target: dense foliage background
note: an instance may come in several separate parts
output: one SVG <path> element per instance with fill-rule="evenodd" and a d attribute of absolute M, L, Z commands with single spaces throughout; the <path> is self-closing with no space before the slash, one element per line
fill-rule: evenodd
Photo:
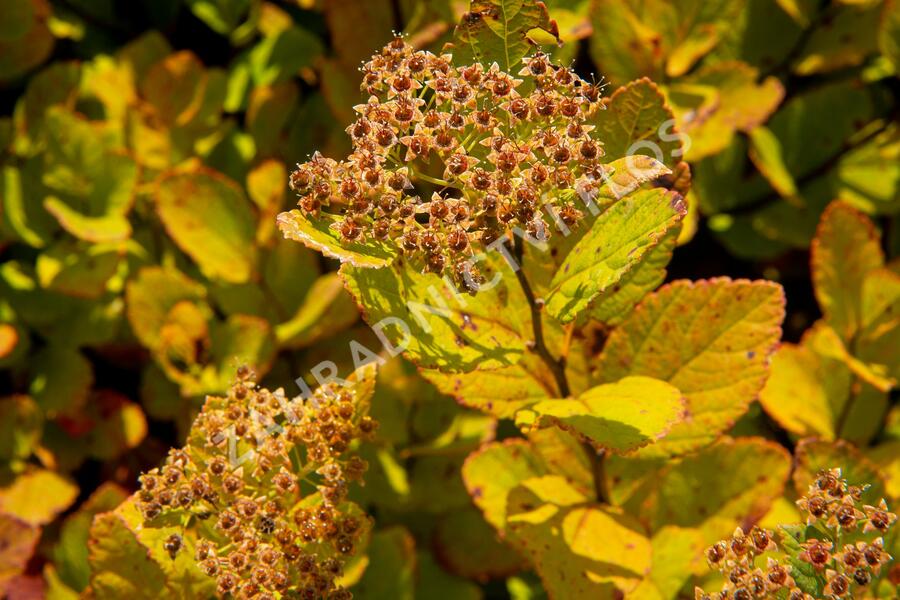
<path fill-rule="evenodd" d="M 286 182 L 293 164 L 317 150 L 330 157 L 346 156 L 353 105 L 360 103 L 358 65 L 402 31 L 413 46 L 440 51 L 469 4 L 462 0 L 0 0 L 0 393 L 0 585 L 11 598 L 73 598 L 87 589 L 98 570 L 89 563 L 88 540 L 92 517 L 117 506 L 135 490 L 138 474 L 158 464 L 170 446 L 180 446 L 206 394 L 224 393 L 241 363 L 253 364 L 265 386 L 295 391 L 295 379 L 326 358 L 351 372 L 350 340 L 379 345 L 336 273 L 337 263 L 282 237 L 274 217 L 295 204 Z M 900 130 L 899 125 L 900 5 L 896 0 L 550 0 L 547 4 L 564 44 L 546 46 L 555 59 L 607 82 L 606 96 L 642 77 L 651 78 L 628 92 L 660 121 L 670 115 L 690 140 L 684 157 L 692 172 L 689 212 L 666 278 L 743 277 L 781 282 L 788 297 L 783 339 L 767 390 L 729 430 L 730 435 L 766 437 L 808 466 L 843 466 L 900 498 L 900 414 L 894 389 L 900 373 Z M 354 498 L 376 518 L 367 569 L 353 591 L 358 598 L 538 598 L 545 592 L 525 560 L 498 540 L 462 483 L 461 464 L 484 442 L 518 435 L 511 423 L 460 405 L 421 377 L 414 366 L 398 357 L 381 370 L 371 412 L 382 423 L 375 443 L 361 448 L 372 469 Z M 713 513 L 701 520 L 675 519 L 681 528 L 703 531 L 700 543 L 673 545 L 678 567 L 665 597 L 675 597 L 690 575 L 707 576 L 696 547 L 758 519 L 771 524 L 795 520 L 793 487 L 753 486 L 758 475 L 773 467 L 750 451 L 728 466 L 700 460 L 654 502 L 701 503 Z M 864 313 L 830 320 L 843 343 L 812 327 L 829 309 L 828 280 L 857 297 L 873 271 L 880 299 Z M 876 342 L 858 340 L 855 320 L 880 327 Z M 811 281 L 810 246 L 818 235 L 818 288 Z M 612 489 L 612 503 L 635 503 L 634 491 Z M 833 220 L 816 231 L 827 204 Z M 668 517 L 654 513 L 653 528 Z"/>

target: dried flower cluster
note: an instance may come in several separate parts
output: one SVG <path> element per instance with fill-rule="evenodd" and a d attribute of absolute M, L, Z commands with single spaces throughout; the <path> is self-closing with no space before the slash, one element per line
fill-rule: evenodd
<path fill-rule="evenodd" d="M 266 600 L 277 598 L 351 598 L 350 593 L 336 584 L 346 560 L 369 525 L 366 517 L 346 501 L 348 482 L 360 481 L 368 465 L 357 456 L 344 456 L 353 440 L 369 437 L 377 426 L 351 391 L 334 384 L 320 388 L 308 400 L 287 400 L 280 389 L 274 393 L 256 386 L 251 371 L 241 369 L 226 398 L 210 398 L 195 422 L 185 449 L 171 450 L 164 466 L 141 476 L 140 506 L 148 526 L 161 521 L 197 526 L 199 534 L 195 557 L 204 573 L 216 579 L 218 595 L 245 599 Z M 171 535 L 164 548 L 174 558 L 184 545 L 180 535 Z"/>
<path fill-rule="evenodd" d="M 807 525 L 823 524 L 822 538 L 811 538 L 801 544 L 802 550 L 795 558 L 812 566 L 817 573 L 824 577 L 824 593 L 826 598 L 852 598 L 860 590 L 867 588 L 891 557 L 885 550 L 882 536 L 868 541 L 855 536 L 856 541 L 842 541 L 856 533 L 884 535 L 897 519 L 882 499 L 878 506 L 859 506 L 865 486 L 849 486 L 838 468 L 820 472 L 805 494 L 796 504 L 807 516 Z M 723 573 L 726 580 L 722 591 L 710 594 L 697 587 L 695 594 L 696 600 L 749 600 L 759 598 L 786 598 L 790 600 L 812 600 L 813 596 L 799 588 L 792 574 L 792 567 L 786 558 L 766 557 L 766 567 L 762 568 L 756 563 L 761 554 L 778 550 L 770 532 L 754 527 L 748 535 L 738 528 L 730 539 L 718 542 L 706 550 L 708 564 Z"/>
<path fill-rule="evenodd" d="M 550 235 L 546 217 L 570 227 L 582 216 L 575 199 L 589 197 L 604 173 L 598 159 L 604 155 L 603 144 L 592 136 L 588 118 L 601 107 L 600 86 L 586 82 L 569 69 L 552 63 L 543 52 L 526 58 L 517 74 L 502 72 L 496 63 L 486 69 L 480 64 L 454 67 L 451 56 L 413 50 L 400 36 L 364 65 L 362 90 L 370 95 L 368 102 L 354 107 L 360 116 L 348 129 L 354 149 L 346 161 L 338 162 L 317 154 L 293 172 L 289 184 L 300 197 L 298 204 L 304 214 L 313 220 L 325 213 L 341 216 L 333 225 L 345 241 L 381 240 L 395 245 L 424 269 L 455 276 L 459 282 L 478 280 L 460 272 L 475 243 L 489 244 L 515 226 L 542 240 Z M 541 211 L 546 201 L 549 215 Z"/>

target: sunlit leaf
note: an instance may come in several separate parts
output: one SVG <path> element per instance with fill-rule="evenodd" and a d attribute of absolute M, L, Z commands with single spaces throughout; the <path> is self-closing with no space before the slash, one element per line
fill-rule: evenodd
<path fill-rule="evenodd" d="M 551 20 L 545 4 L 536 0 L 472 0 L 469 9 L 455 29 L 453 41 L 453 56 L 455 64 L 470 64 L 477 61 L 487 66 L 496 61 L 504 71 L 512 72 L 516 66 L 535 44 L 529 39 L 528 34 L 535 29 L 542 29 L 558 40 L 559 33 L 557 24 Z"/>
<path fill-rule="evenodd" d="M 612 599 L 637 586 L 643 575 L 650 567 L 651 548 L 642 526 L 634 519 L 615 508 L 585 504 L 586 498 L 559 476 L 546 476 L 528 479 L 511 491 L 508 502 L 507 525 L 508 534 L 530 559 L 551 597 Z"/>
<path fill-rule="evenodd" d="M 678 227 L 667 232 L 656 246 L 646 253 L 640 263 L 631 270 L 616 284 L 598 296 L 588 314 L 590 318 L 608 325 L 619 325 L 630 313 L 633 308 L 649 293 L 656 289 L 665 279 L 667 266 L 671 259 L 678 236 Z"/>
<path fill-rule="evenodd" d="M 643 375 L 667 381 L 680 390 L 687 400 L 687 413 L 685 421 L 674 426 L 664 440 L 642 451 L 648 455 L 679 454 L 708 444 L 743 414 L 762 388 L 768 374 L 768 358 L 779 340 L 784 312 L 784 295 L 780 286 L 764 281 L 753 282 L 721 278 L 695 282 L 677 281 L 648 296 L 609 337 L 597 367 L 600 381 L 611 382 L 629 375 Z"/>
<path fill-rule="evenodd" d="M 156 195 L 156 209 L 167 231 L 181 249 L 195 260 L 206 276 L 234 283 L 246 282 L 255 270 L 255 218 L 251 206 L 242 189 L 229 179 L 213 171 L 199 170 L 191 173 L 169 173 L 159 182 Z"/>
<path fill-rule="evenodd" d="M 585 235 L 574 248 L 554 275 L 546 301 L 546 306 L 549 313 L 563 322 L 571 321 L 599 295 L 621 280 L 662 237 L 683 218 L 686 210 L 680 196 L 659 190 L 637 192 L 617 202 L 599 216 Z"/>
<path fill-rule="evenodd" d="M 180 301 L 203 301 L 206 291 L 201 285 L 175 270 L 159 267 L 148 267 L 138 272 L 137 276 L 128 283 L 126 289 L 127 315 L 132 328 L 141 343 L 152 350 L 158 348 L 161 342 L 160 333 L 169 312 Z"/>
<path fill-rule="evenodd" d="M 605 110 L 596 111 L 590 118 L 590 122 L 595 125 L 598 138 L 603 140 L 605 155 L 602 159 L 606 162 L 634 155 L 645 155 L 653 157 L 672 169 L 683 159 L 683 140 L 675 128 L 675 118 L 662 93 L 651 80 L 644 78 L 620 87 L 608 98 L 604 99 Z"/>
<path fill-rule="evenodd" d="M 262 39 L 248 54 L 249 73 L 256 85 L 269 85 L 286 81 L 296 76 L 300 69 L 311 66 L 313 62 L 322 52 L 322 42 L 307 30 L 295 26 Z"/>
<path fill-rule="evenodd" d="M 784 95 L 784 87 L 775 77 L 769 77 L 759 81 L 758 70 L 746 64 L 738 62 L 722 62 L 705 68 L 672 84 L 668 89 L 667 97 L 674 107 L 681 131 L 690 138 L 690 146 L 685 152 L 688 158 L 695 161 L 720 151 L 728 146 L 732 135 L 739 131 L 749 131 L 766 121 L 780 103 Z"/>
<path fill-rule="evenodd" d="M 647 460 L 610 456 L 604 465 L 612 503 L 622 506 L 648 523 L 654 532 L 666 526 L 697 528 L 704 533 L 706 544 L 727 535 L 740 523 L 753 522 L 765 514 L 774 500 L 782 495 L 791 470 L 791 457 L 780 445 L 758 438 L 724 439 L 694 454 L 666 463 L 659 460 Z"/>
<path fill-rule="evenodd" d="M 314 221 L 296 209 L 278 215 L 277 221 L 282 234 L 287 238 L 301 243 L 328 256 L 358 267 L 383 267 L 390 264 L 397 254 L 396 249 L 379 241 L 369 240 L 364 244 L 356 242 L 349 243 L 344 241 L 335 227 L 340 219 L 336 216 L 322 215 Z"/>
<path fill-rule="evenodd" d="M 528 421 L 540 426 L 555 425 L 573 433 L 597 448 L 624 453 L 654 442 L 661 438 L 683 417 L 684 401 L 679 390 L 664 382 L 647 377 L 634 376 L 624 378 L 618 382 L 596 386 L 574 399 L 550 400 L 541 401 L 519 412 L 516 417 L 519 422 Z"/>
<path fill-rule="evenodd" d="M 267 245 L 274 237 L 276 230 L 276 224 L 275 219 L 282 206 L 286 192 L 287 172 L 284 163 L 271 159 L 259 164 L 248 173 L 246 185 L 249 197 L 257 207 L 260 215 L 256 238 L 261 245 Z"/>
<path fill-rule="evenodd" d="M 878 234 L 870 220 L 854 209 L 843 203 L 832 203 L 824 213 L 815 239 L 811 248 L 811 267 L 815 293 L 826 320 L 840 335 L 844 340 L 850 340 L 861 326 L 861 297 L 864 279 L 869 271 L 882 266 L 884 261 Z"/>
<path fill-rule="evenodd" d="M 525 328 L 519 308 L 525 305 L 524 297 L 510 268 L 502 259 L 497 259 L 495 273 L 483 268 L 487 282 L 497 282 L 488 289 L 482 289 L 473 297 L 458 291 L 452 283 L 431 273 L 421 274 L 404 266 L 399 259 L 388 268 L 375 269 L 359 268 L 345 263 L 341 268 L 341 275 L 347 287 L 362 309 L 366 321 L 373 327 L 377 327 L 395 348 L 405 346 L 404 355 L 420 366 L 450 372 L 470 371 L 474 369 L 492 369 L 516 364 L 525 350 L 525 340 L 521 333 Z"/>
<path fill-rule="evenodd" d="M 718 44 L 743 8 L 745 1 L 719 0 L 714 1 L 690 0 L 640 2 L 636 0 L 594 0 L 591 11 L 594 34 L 591 39 L 591 52 L 602 73 L 617 85 L 642 76 L 649 76 L 660 81 L 664 74 L 675 77 L 683 75 L 701 58 Z"/>
<path fill-rule="evenodd" d="M 76 240 L 64 239 L 53 244 L 39 255 L 36 264 L 36 272 L 41 286 L 49 290 L 77 297 L 97 298 L 103 295 L 110 279 L 117 271 L 126 249 L 121 243 L 110 243 L 89 245 Z"/>
<path fill-rule="evenodd" d="M 201 597 L 213 594 L 216 581 L 202 573 L 194 559 L 195 536 L 181 527 L 146 528 L 142 526 L 143 519 L 132 498 L 113 511 L 98 515 L 94 520 L 88 540 L 88 553 L 91 569 L 90 590 L 94 597 L 125 597 L 148 600 L 169 595 L 173 597 Z M 184 546 L 173 561 L 163 548 L 164 540 L 173 533 L 177 533 L 183 537 Z"/>
<path fill-rule="evenodd" d="M 0 488 L 0 512 L 16 517 L 32 525 L 43 525 L 49 523 L 60 513 L 69 507 L 75 500 L 78 494 L 78 487 L 70 481 L 57 473 L 42 469 L 33 469 L 17 477 L 10 483 Z"/>

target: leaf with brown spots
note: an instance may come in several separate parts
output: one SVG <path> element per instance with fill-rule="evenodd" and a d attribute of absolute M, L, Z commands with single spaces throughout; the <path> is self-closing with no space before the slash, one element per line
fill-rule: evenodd
<path fill-rule="evenodd" d="M 713 441 L 742 415 L 761 390 L 768 376 L 768 361 L 780 338 L 785 302 L 782 287 L 770 282 L 718 278 L 693 282 L 681 280 L 669 284 L 647 297 L 609 337 L 596 369 L 598 382 L 616 381 L 628 375 L 642 375 L 666 381 L 680 390 L 687 400 L 687 415 L 684 421 L 675 425 L 664 440 L 641 451 L 644 456 L 664 456 L 685 453 L 708 444 Z"/>

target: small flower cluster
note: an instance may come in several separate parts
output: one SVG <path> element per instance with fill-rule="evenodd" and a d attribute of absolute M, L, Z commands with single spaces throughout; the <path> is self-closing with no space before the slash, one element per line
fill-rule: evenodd
<path fill-rule="evenodd" d="M 360 481 L 368 465 L 357 456 L 344 456 L 354 440 L 372 436 L 377 426 L 351 391 L 333 384 L 319 388 L 310 398 L 287 400 L 281 390 L 273 392 L 257 387 L 251 371 L 242 367 L 226 398 L 209 398 L 192 428 L 186 448 L 171 450 L 164 466 L 142 475 L 138 500 L 147 525 L 176 523 L 188 528 L 194 525 L 199 535 L 195 558 L 203 572 L 216 579 L 218 596 L 260 600 L 280 598 L 351 598 L 351 593 L 335 584 L 347 559 L 368 527 L 367 518 L 346 501 L 348 482 Z M 166 540 L 164 549 L 174 558 L 185 544 L 177 533 Z"/>
<path fill-rule="evenodd" d="M 726 579 L 725 585 L 719 593 L 707 594 L 700 588 L 695 589 L 695 599 L 700 600 L 751 600 L 755 598 L 766 598 L 784 589 L 793 589 L 794 583 L 790 568 L 769 557 L 765 569 L 756 566 L 757 558 L 764 553 L 775 551 L 777 546 L 773 538 L 773 533 L 762 528 L 754 527 L 746 534 L 741 528 L 737 528 L 730 539 L 717 542 L 706 550 L 706 557 L 709 565 L 723 573 Z"/>
<path fill-rule="evenodd" d="M 884 498 L 877 506 L 861 505 L 861 499 L 868 486 L 849 486 L 839 469 L 830 469 L 819 473 L 805 495 L 796 504 L 807 516 L 806 525 L 824 525 L 821 538 L 811 538 L 799 545 L 803 548 L 796 558 L 812 566 L 816 572 L 824 576 L 824 598 L 852 598 L 855 590 L 865 589 L 892 558 L 884 549 L 883 536 L 872 540 L 859 539 L 861 534 L 885 535 L 897 519 L 897 515 L 890 512 Z M 705 551 L 708 563 L 726 576 L 726 584 L 720 592 L 710 594 L 695 588 L 695 599 L 700 600 L 750 600 L 756 598 L 784 597 L 790 600 L 813 600 L 813 596 L 800 589 L 791 575 L 792 567 L 785 561 L 768 556 L 766 570 L 756 566 L 756 558 L 762 553 L 777 549 L 770 533 L 755 528 L 746 536 L 739 527 L 730 540 L 718 542 Z M 844 542 L 845 537 L 856 539 Z"/>
<path fill-rule="evenodd" d="M 300 211 L 314 220 L 324 212 L 338 217 L 333 225 L 345 242 L 361 242 L 374 238 L 394 245 L 429 271 L 454 275 L 458 281 L 471 280 L 458 271 L 472 253 L 472 243 L 490 244 L 511 228 L 517 227 L 542 240 L 550 234 L 541 205 L 547 199 L 551 219 L 572 227 L 583 215 L 574 201 L 598 187 L 604 171 L 599 159 L 604 155 L 603 144 L 593 136 L 588 118 L 601 107 L 599 86 L 586 82 L 567 68 L 553 64 L 543 52 L 527 57 L 517 74 L 503 72 L 496 63 L 485 69 L 480 63 L 456 68 L 450 56 L 414 50 L 399 36 L 363 66 L 362 90 L 370 96 L 367 102 L 354 108 L 360 116 L 348 129 L 354 149 L 346 161 L 336 162 L 317 153 L 293 172 L 289 184 L 299 196 Z"/>

